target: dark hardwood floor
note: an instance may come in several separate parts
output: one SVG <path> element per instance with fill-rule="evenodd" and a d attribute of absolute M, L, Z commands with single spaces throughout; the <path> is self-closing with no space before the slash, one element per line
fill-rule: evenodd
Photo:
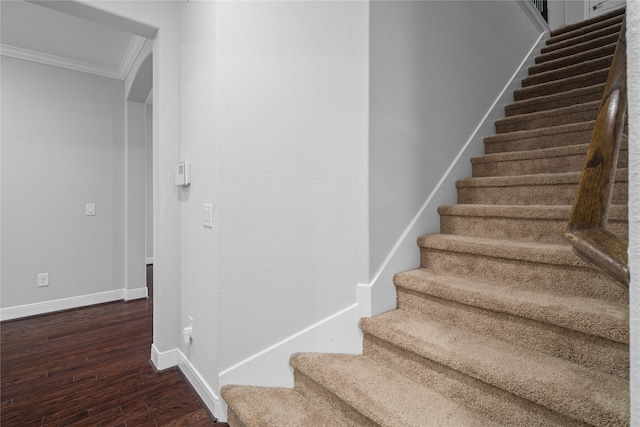
<path fill-rule="evenodd" d="M 24 319 L 4 322 L 0 325 L 0 346 L 1 392 L 0 423 L 2 427 L 57 426 L 121 426 L 132 427 L 161 426 L 224 426 L 211 417 L 178 370 L 156 372 L 150 362 L 150 348 L 152 341 L 152 298 L 127 302 L 117 302 Z"/>

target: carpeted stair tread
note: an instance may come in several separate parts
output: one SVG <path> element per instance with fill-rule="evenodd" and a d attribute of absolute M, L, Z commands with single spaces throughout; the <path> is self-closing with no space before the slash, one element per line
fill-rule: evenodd
<path fill-rule="evenodd" d="M 516 285 L 508 286 L 464 278 L 436 272 L 428 269 L 417 269 L 397 274 L 393 279 L 396 286 L 464 304 L 535 320 L 592 335 L 627 344 L 629 340 L 628 319 L 628 308 L 626 304 L 604 301 L 597 299 L 575 296 L 571 297 L 528 289 L 523 289 Z"/>
<path fill-rule="evenodd" d="M 548 82 L 531 85 L 514 90 L 514 100 L 517 101 L 564 92 L 575 89 L 605 83 L 608 76 L 609 67 L 593 71 Z"/>
<path fill-rule="evenodd" d="M 514 102 L 506 106 L 505 110 L 507 117 L 512 116 L 540 111 L 548 110 L 570 106 L 587 102 L 597 101 L 601 100 L 605 85 L 605 83 L 576 89 L 556 94 L 542 96 Z"/>
<path fill-rule="evenodd" d="M 245 427 L 277 426 L 282 427 L 305 427 L 328 426 L 338 426 L 339 424 L 293 389 L 244 386 L 224 386 L 221 390 L 222 397 L 233 409 L 235 414 Z"/>
<path fill-rule="evenodd" d="M 458 204 L 438 207 L 438 212 L 440 216 L 440 233 L 490 238 L 533 241 L 568 245 L 570 243 L 564 238 L 571 209 L 571 205 L 494 205 L 472 204 Z M 626 205 L 612 205 L 608 216 L 608 230 L 628 241 L 628 209 Z"/>
<path fill-rule="evenodd" d="M 604 426 L 624 425 L 628 422 L 629 410 L 628 382 L 621 378 L 603 373 L 554 357 L 499 340 L 401 310 L 395 310 L 373 318 L 364 319 L 361 323 L 364 332 L 412 352 L 518 396 L 522 397 L 564 415 L 589 424 Z"/>
<path fill-rule="evenodd" d="M 591 37 L 586 41 L 562 48 L 558 48 L 547 53 L 543 53 L 535 58 L 535 63 L 540 64 L 560 58 L 582 52 L 601 47 L 612 43 L 616 43 L 619 36 L 619 30 L 622 24 L 618 24 L 618 31 L 612 33 L 610 32 L 598 37 Z"/>
<path fill-rule="evenodd" d="M 619 17 L 625 13 L 626 9 L 625 6 L 600 15 L 594 16 L 594 17 L 571 24 L 565 25 L 556 29 L 551 32 L 551 37 L 556 36 L 582 28 L 586 27 L 598 22 L 605 21 L 617 17 Z"/>
<path fill-rule="evenodd" d="M 541 72 L 530 75 L 522 80 L 522 86 L 526 87 L 575 76 L 610 68 L 613 57 L 613 54 L 610 55 L 593 59 L 576 64 L 569 65 L 559 68 Z"/>
<path fill-rule="evenodd" d="M 560 58 L 547 60 L 547 61 L 530 66 L 528 70 L 530 76 L 549 71 L 560 69 L 565 67 L 579 64 L 583 62 L 611 56 L 614 54 L 617 43 L 617 37 L 608 44 L 579 52 L 577 52 L 571 55 L 564 55 Z"/>
<path fill-rule="evenodd" d="M 599 29 L 589 34 L 588 34 L 557 42 L 553 44 L 547 45 L 541 48 L 541 54 L 544 55 L 563 49 L 574 47 L 578 48 L 582 45 L 592 40 L 596 40 L 613 34 L 619 34 L 621 27 L 621 21 L 619 23 Z"/>
<path fill-rule="evenodd" d="M 574 254 L 571 247 L 563 244 L 502 239 L 445 234 L 424 235 L 417 240 L 420 251 L 420 267 L 430 269 L 437 272 L 463 276 L 474 277 L 482 281 L 488 281 L 508 285 L 518 285 L 525 288 L 572 296 L 578 296 L 622 303 L 628 301 L 628 293 L 609 279 L 596 271 L 587 263 Z"/>
<path fill-rule="evenodd" d="M 407 376 L 378 363 L 368 357 L 356 355 L 304 353 L 292 355 L 290 362 L 294 369 L 302 373 L 352 407 L 361 414 L 365 414 L 376 426 L 408 426 L 422 427 L 431 425 L 436 426 L 493 426 L 498 424 L 412 380 Z"/>
<path fill-rule="evenodd" d="M 575 41 L 580 39 L 585 36 L 589 37 L 593 37 L 593 33 L 599 30 L 612 27 L 622 22 L 624 17 L 623 8 L 612 12 L 612 14 L 618 13 L 619 14 L 614 16 L 608 15 L 600 15 L 593 23 L 589 23 L 582 21 L 577 28 L 571 29 L 567 26 L 554 32 L 546 41 L 547 46 L 551 46 L 562 42 L 571 40 Z"/>
<path fill-rule="evenodd" d="M 529 205 L 545 204 L 550 205 L 564 205 L 573 203 L 577 189 L 580 176 L 580 171 L 554 174 L 534 174 L 518 176 L 506 176 L 466 178 L 456 182 L 458 203 L 467 204 Z M 611 197 L 612 204 L 622 204 L 627 202 L 629 196 L 626 169 L 618 169 Z"/>
<path fill-rule="evenodd" d="M 567 184 L 578 183 L 580 176 L 580 172 L 568 172 L 564 173 L 542 174 L 533 174 L 516 176 L 502 177 L 471 177 L 461 179 L 456 183 L 458 187 L 476 187 L 495 186 L 500 187 L 534 185 L 544 185 Z M 621 168 L 616 171 L 615 182 L 626 182 L 628 177 L 626 168 Z"/>
<path fill-rule="evenodd" d="M 582 170 L 589 144 L 581 144 L 532 150 L 486 154 L 471 159 L 473 171 L 472 176 L 476 177 L 518 175 L 549 173 L 573 172 Z M 628 151 L 626 145 L 619 150 L 618 167 L 627 168 Z"/>
<path fill-rule="evenodd" d="M 542 128 L 558 126 L 595 120 L 597 117 L 600 101 L 595 101 L 537 112 L 522 114 L 499 119 L 495 121 L 496 133 L 504 133 L 538 129 Z"/>
<path fill-rule="evenodd" d="M 585 267 L 588 265 L 575 255 L 570 246 L 549 243 L 522 241 L 516 241 L 505 239 L 496 239 L 442 234 L 422 235 L 418 240 L 418 246 L 431 249 L 458 252 L 522 261 L 567 266 Z"/>
<path fill-rule="evenodd" d="M 589 142 L 595 125 L 595 121 L 590 121 L 525 131 L 512 132 L 497 134 L 484 138 L 485 148 L 485 153 L 489 154 L 493 153 L 509 151 L 520 151 L 547 148 L 559 146 L 582 144 Z"/>

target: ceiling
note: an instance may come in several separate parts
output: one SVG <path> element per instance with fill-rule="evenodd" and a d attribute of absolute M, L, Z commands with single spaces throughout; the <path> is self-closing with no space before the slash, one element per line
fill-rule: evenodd
<path fill-rule="evenodd" d="M 126 77 L 136 57 L 142 48 L 145 38 L 133 34 L 64 13 L 26 1 L 16 0 L 1 0 L 0 5 L 0 47 L 2 55 L 9 56 L 122 80 Z"/>

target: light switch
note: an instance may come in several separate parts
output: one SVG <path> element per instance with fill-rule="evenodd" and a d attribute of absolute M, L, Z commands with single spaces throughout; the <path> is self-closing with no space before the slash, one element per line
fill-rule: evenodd
<path fill-rule="evenodd" d="M 86 206 L 86 216 L 95 216 L 96 214 L 96 208 L 95 203 L 87 203 Z"/>
<path fill-rule="evenodd" d="M 212 204 L 204 204 L 204 226 L 209 228 L 213 228 L 213 221 Z"/>

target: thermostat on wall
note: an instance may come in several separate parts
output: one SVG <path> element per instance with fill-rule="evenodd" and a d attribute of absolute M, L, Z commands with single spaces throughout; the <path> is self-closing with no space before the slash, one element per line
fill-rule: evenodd
<path fill-rule="evenodd" d="M 190 184 L 191 172 L 191 165 L 186 161 L 175 164 L 175 186 L 187 186 Z"/>

